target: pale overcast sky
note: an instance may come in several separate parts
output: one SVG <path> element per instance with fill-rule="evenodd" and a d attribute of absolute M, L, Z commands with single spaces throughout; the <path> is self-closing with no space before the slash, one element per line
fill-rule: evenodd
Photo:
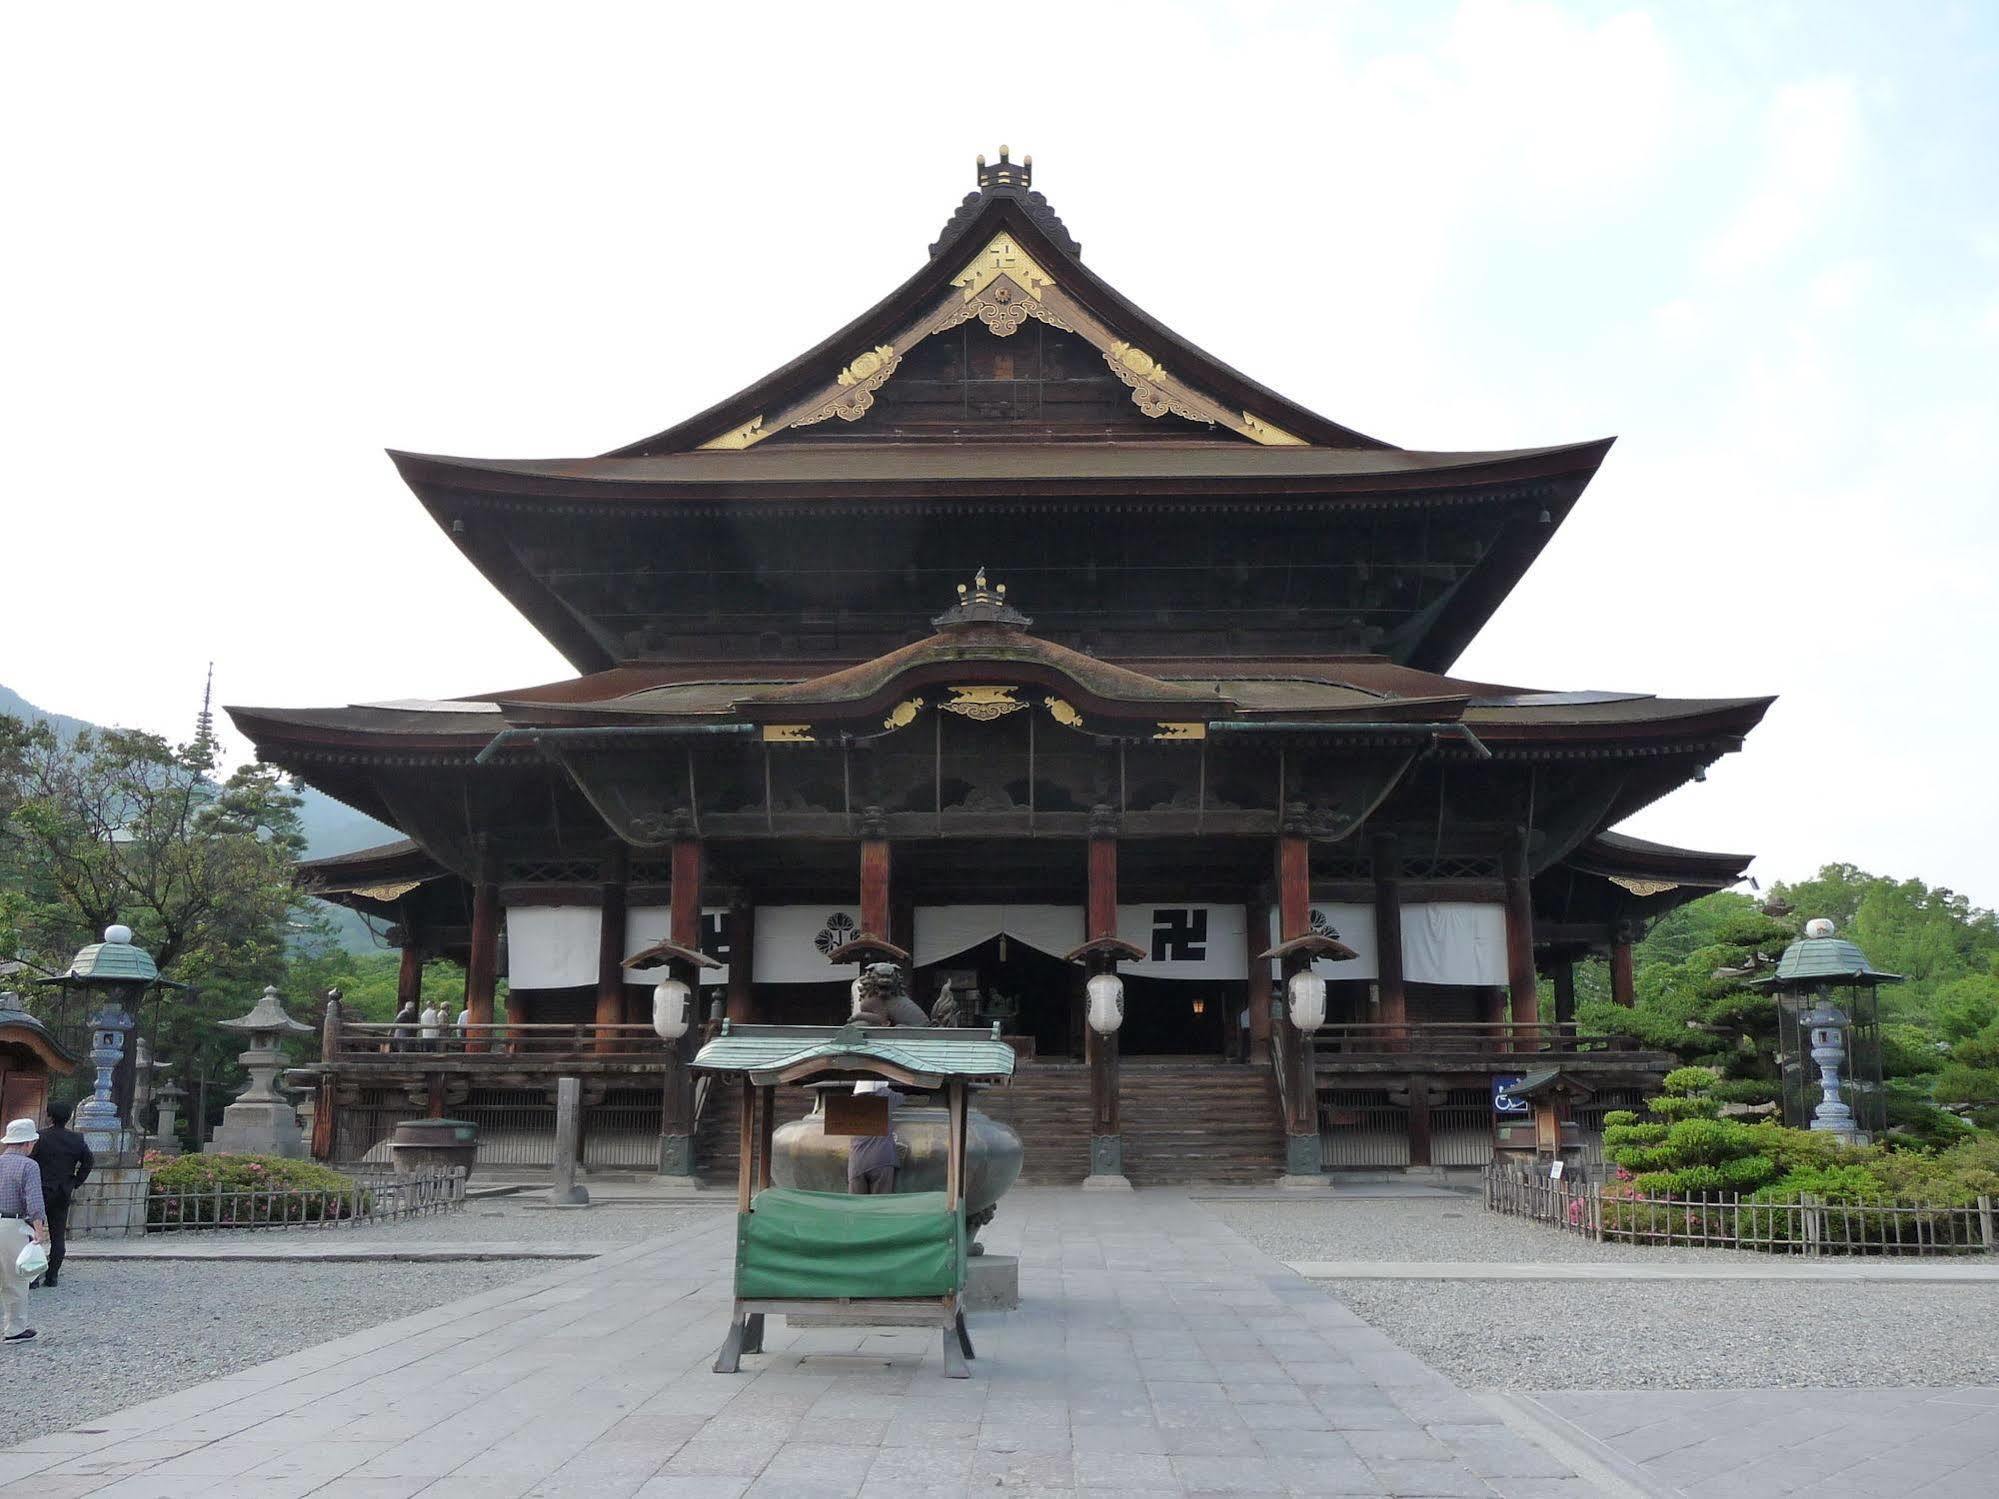
<path fill-rule="evenodd" d="M 211 657 L 224 701 L 285 706 L 462 694 L 569 675 L 566 666 L 458 556 L 393 474 L 384 446 L 489 457 L 596 453 L 669 425 L 807 348 L 906 277 L 971 181 L 973 154 L 1012 144 L 1107 280 L 1184 334 L 1311 408 L 1407 447 L 1484 449 L 1620 436 L 1586 498 L 1459 669 L 1527 686 L 1782 696 L 1746 751 L 1629 825 L 1649 837 L 1756 853 L 1766 883 L 1839 858 L 1999 901 L 1995 432 L 1999 432 L 1999 10 L 1950 4 L 1232 4 L 504 5 L 52 5 L 11 9 L 0 73 L 9 228 L 0 245 L 9 295 L 0 386 L 8 620 L 0 635 L 0 681 L 50 710 L 185 735 Z"/>

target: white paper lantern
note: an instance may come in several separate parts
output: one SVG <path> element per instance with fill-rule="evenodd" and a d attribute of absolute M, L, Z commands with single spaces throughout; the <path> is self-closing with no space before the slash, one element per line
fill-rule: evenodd
<path fill-rule="evenodd" d="M 653 1026 L 659 1036 L 670 1043 L 676 1041 L 688 1033 L 691 1017 L 691 990 L 685 982 L 676 978 L 667 978 L 655 985 L 653 1001 Z"/>
<path fill-rule="evenodd" d="M 1122 981 L 1116 974 L 1105 972 L 1092 975 L 1086 982 L 1088 1025 L 1099 1034 L 1108 1036 L 1115 1033 L 1120 1027 L 1124 1014 Z"/>
<path fill-rule="evenodd" d="M 1289 1014 L 1293 1025 L 1301 1032 L 1308 1034 L 1317 1030 L 1325 1022 L 1327 988 L 1326 979 L 1308 968 L 1299 970 L 1290 977 L 1287 986 L 1290 1001 Z"/>

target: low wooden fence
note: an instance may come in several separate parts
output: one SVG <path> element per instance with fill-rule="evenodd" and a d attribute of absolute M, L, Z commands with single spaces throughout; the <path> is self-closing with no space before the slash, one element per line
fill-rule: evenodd
<path fill-rule="evenodd" d="M 331 1228 L 394 1221 L 463 1209 L 465 1198 L 465 1173 L 457 1168 L 438 1168 L 410 1174 L 356 1174 L 347 1187 L 319 1189 L 284 1187 L 237 1189 L 216 1188 L 150 1192 L 147 1200 L 146 1231 L 150 1233 L 203 1230 Z"/>
<path fill-rule="evenodd" d="M 1730 1248 L 1782 1254 L 1918 1256 L 1987 1253 L 1996 1251 L 1994 1199 L 1982 1195 L 1972 1202 L 1942 1204 L 1905 1199 L 1848 1204 L 1803 1194 L 1797 1202 L 1757 1202 L 1727 1193 L 1677 1199 L 1640 1197 L 1599 1182 L 1549 1178 L 1543 1169 L 1495 1163 L 1483 1174 L 1487 1210 L 1528 1219 L 1595 1240 L 1669 1246 Z"/>

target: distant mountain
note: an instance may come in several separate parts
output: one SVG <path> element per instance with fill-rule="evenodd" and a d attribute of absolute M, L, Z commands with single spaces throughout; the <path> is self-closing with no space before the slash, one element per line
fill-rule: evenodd
<path fill-rule="evenodd" d="M 352 809 L 309 786 L 294 783 L 301 800 L 299 815 L 308 858 L 326 857 L 398 840 L 402 835 L 394 829 Z M 0 714 L 49 723 L 65 738 L 95 726 L 89 722 L 49 711 L 29 702 L 10 689 L 0 685 Z M 334 919 L 342 947 L 355 951 L 373 951 L 374 941 L 359 917 L 341 907 L 321 906 Z"/>

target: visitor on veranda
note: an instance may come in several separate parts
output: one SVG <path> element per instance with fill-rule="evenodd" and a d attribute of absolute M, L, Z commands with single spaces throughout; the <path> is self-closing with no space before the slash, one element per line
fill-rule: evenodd
<path fill-rule="evenodd" d="M 18 1267 L 19 1255 L 32 1243 L 47 1244 L 48 1233 L 40 1170 L 27 1155 L 39 1137 L 33 1118 L 11 1120 L 0 1140 L 0 1341 L 15 1345 L 35 1338 L 35 1330 L 25 1325 L 25 1302 L 30 1280 Z"/>
<path fill-rule="evenodd" d="M 394 1017 L 392 1036 L 393 1050 L 406 1051 L 411 1049 L 416 1035 L 418 1012 L 414 1000 L 405 1000 Z"/>
<path fill-rule="evenodd" d="M 419 1016 L 419 1032 L 421 1040 L 421 1049 L 426 1052 L 434 1052 L 440 1050 L 440 1039 L 444 1016 L 442 1008 L 433 1002 L 425 1005 Z"/>
<path fill-rule="evenodd" d="M 49 1258 L 47 1270 L 40 1284 L 47 1289 L 56 1287 L 66 1251 L 67 1216 L 76 1191 L 82 1187 L 95 1165 L 94 1156 L 82 1135 L 68 1127 L 73 1112 L 68 1102 L 51 1102 L 46 1110 L 51 1126 L 43 1131 L 29 1153 L 39 1170 L 49 1232 Z"/>

